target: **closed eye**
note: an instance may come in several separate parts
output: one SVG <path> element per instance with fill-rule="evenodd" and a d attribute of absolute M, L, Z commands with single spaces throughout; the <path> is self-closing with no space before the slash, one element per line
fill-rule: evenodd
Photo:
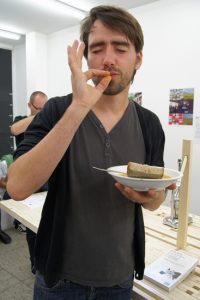
<path fill-rule="evenodd" d="M 116 49 L 118 52 L 123 53 L 128 51 L 126 49 L 122 49 L 118 48 L 119 49 Z"/>
<path fill-rule="evenodd" d="M 92 53 L 95 54 L 100 52 L 102 50 L 100 49 L 95 49 L 97 50 L 92 50 Z"/>
<path fill-rule="evenodd" d="M 97 47 L 93 47 L 91 50 L 92 53 L 95 54 L 101 52 L 103 49 L 104 48 L 99 46 Z"/>

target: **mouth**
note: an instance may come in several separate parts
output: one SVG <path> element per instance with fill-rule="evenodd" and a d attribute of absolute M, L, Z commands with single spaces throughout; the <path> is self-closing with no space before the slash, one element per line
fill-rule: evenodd
<path fill-rule="evenodd" d="M 110 71 L 110 76 L 113 78 L 120 75 L 118 72 L 114 71 Z"/>
<path fill-rule="evenodd" d="M 109 84 L 110 86 L 112 79 L 118 78 L 116 77 L 121 75 L 122 74 L 118 71 L 114 70 L 105 70 L 110 72 L 111 79 L 112 78 Z M 97 77 L 93 77 L 93 79 L 92 79 L 95 84 L 99 83 L 99 81 L 103 78 L 100 76 L 95 76 Z"/>

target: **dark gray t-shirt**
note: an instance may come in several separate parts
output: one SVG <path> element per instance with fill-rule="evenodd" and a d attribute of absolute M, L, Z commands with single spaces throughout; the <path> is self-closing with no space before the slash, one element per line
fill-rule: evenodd
<path fill-rule="evenodd" d="M 138 245 L 133 245 L 135 205 L 124 197 L 115 187 L 113 178 L 108 174 L 93 169 L 92 166 L 107 168 L 116 165 L 123 165 L 128 163 L 128 161 L 134 161 L 140 163 L 144 163 L 145 159 L 145 150 L 143 137 L 134 103 L 130 102 L 123 116 L 115 126 L 108 134 L 99 120 L 92 111 L 89 113 L 84 120 L 73 139 L 68 151 L 69 159 L 69 186 L 67 202 L 67 212 L 65 222 L 65 236 L 64 247 L 62 253 L 62 260 L 63 262 L 60 277 L 85 285 L 96 286 L 111 286 L 122 282 L 134 272 L 134 248 Z"/>

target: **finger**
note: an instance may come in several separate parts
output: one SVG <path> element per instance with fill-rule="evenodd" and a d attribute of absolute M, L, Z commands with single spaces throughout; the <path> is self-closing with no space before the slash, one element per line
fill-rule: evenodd
<path fill-rule="evenodd" d="M 120 190 L 122 192 L 126 193 L 127 194 L 131 194 L 136 193 L 137 194 L 139 193 L 132 188 L 124 185 L 123 185 L 118 182 L 116 182 L 115 185 L 119 191 Z"/>
<path fill-rule="evenodd" d="M 78 40 L 74 40 L 74 41 L 71 47 L 69 44 L 67 48 L 68 56 L 68 61 L 70 57 L 70 59 L 71 59 L 74 53 L 77 51 L 78 47 Z"/>
<path fill-rule="evenodd" d="M 72 43 L 72 48 L 75 50 L 79 49 L 78 48 L 79 43 L 78 40 L 74 40 L 73 45 Z"/>
<path fill-rule="evenodd" d="M 152 196 L 150 194 L 149 196 L 149 191 L 144 191 L 146 192 L 141 191 L 137 191 L 131 188 L 118 183 L 115 183 L 116 188 L 127 198 L 133 202 L 142 204 L 150 202 L 152 200 Z M 153 189 L 152 192 L 154 192 Z M 155 194 L 154 195 L 155 197 Z"/>
<path fill-rule="evenodd" d="M 68 46 L 67 48 L 68 60 L 68 64 L 71 70 L 72 73 L 75 67 L 75 61 L 74 57 L 73 50 L 72 46 Z"/>
<path fill-rule="evenodd" d="M 123 195 L 124 196 L 127 198 L 127 192 L 125 190 L 125 186 L 124 186 L 119 183 L 115 183 L 115 186 Z"/>
<path fill-rule="evenodd" d="M 154 197 L 156 195 L 157 191 L 154 189 L 149 189 L 148 192 L 148 194 L 150 197 Z M 162 192 L 163 192 L 163 191 L 162 190 Z"/>
<path fill-rule="evenodd" d="M 87 80 L 91 79 L 95 77 L 104 77 L 110 75 L 110 73 L 111 72 L 102 70 L 94 69 L 90 69 L 85 72 L 85 77 L 86 75 Z"/>
<path fill-rule="evenodd" d="M 108 86 L 112 78 L 109 74 L 108 76 L 103 77 L 103 79 L 97 84 L 96 89 L 100 91 L 100 93 L 103 93 L 104 91 Z"/>
<path fill-rule="evenodd" d="M 85 45 L 83 42 L 81 42 L 78 48 L 77 55 L 77 59 L 79 67 L 82 68 L 82 61 L 84 53 Z"/>
<path fill-rule="evenodd" d="M 84 43 L 81 43 L 79 48 L 79 44 L 78 40 L 75 40 L 72 45 L 67 47 L 68 59 L 68 64 L 73 74 L 77 67 L 80 68 L 82 67 L 82 60 L 84 48 Z"/>
<path fill-rule="evenodd" d="M 176 185 L 174 182 L 173 184 L 165 188 L 171 190 L 175 190 L 177 186 Z"/>
<path fill-rule="evenodd" d="M 115 182 L 115 187 L 126 197 L 133 201 L 134 199 L 135 201 L 134 197 L 136 195 L 137 197 L 138 193 L 138 192 L 131 188 L 123 185 L 117 182 L 116 184 Z"/>

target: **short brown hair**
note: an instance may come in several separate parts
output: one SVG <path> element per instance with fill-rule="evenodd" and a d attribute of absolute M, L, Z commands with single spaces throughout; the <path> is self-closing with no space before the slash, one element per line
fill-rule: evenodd
<path fill-rule="evenodd" d="M 47 99 L 47 95 L 41 91 L 36 91 L 32 93 L 30 97 L 30 101 L 33 105 L 34 104 L 36 96 L 39 95 L 42 97 L 46 97 Z"/>
<path fill-rule="evenodd" d="M 81 25 L 80 34 L 80 38 L 85 44 L 85 48 L 84 55 L 87 59 L 88 51 L 88 38 L 92 27 L 95 21 L 98 19 L 106 26 L 124 34 L 131 41 L 134 46 L 137 53 L 142 50 L 144 43 L 143 33 L 141 27 L 139 23 L 132 14 L 123 9 L 113 6 L 109 6 L 101 5 L 91 9 L 88 16 L 82 20 Z"/>

